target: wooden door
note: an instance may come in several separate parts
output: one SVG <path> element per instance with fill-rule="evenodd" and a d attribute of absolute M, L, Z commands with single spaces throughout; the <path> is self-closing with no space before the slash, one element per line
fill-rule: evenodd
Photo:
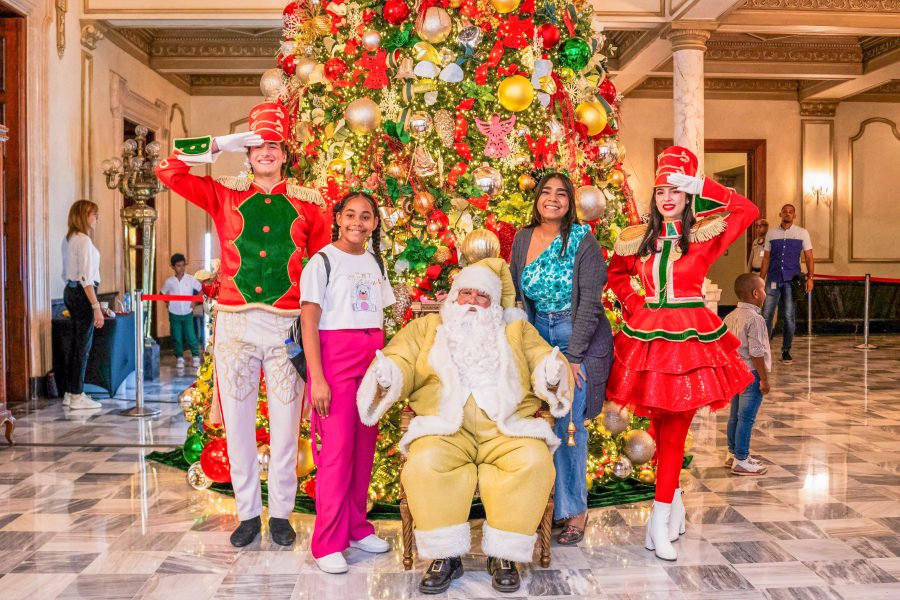
<path fill-rule="evenodd" d="M 2 375 L 5 399 L 12 402 L 24 401 L 29 397 L 30 353 L 27 307 L 28 264 L 26 226 L 27 220 L 25 157 L 25 19 L 21 17 L 0 17 L 0 122 L 8 128 L 8 140 L 2 147 L 2 179 L 0 183 L 2 198 L 0 228 L 0 274 L 2 285 L 0 304 L 3 315 L 2 340 Z"/>

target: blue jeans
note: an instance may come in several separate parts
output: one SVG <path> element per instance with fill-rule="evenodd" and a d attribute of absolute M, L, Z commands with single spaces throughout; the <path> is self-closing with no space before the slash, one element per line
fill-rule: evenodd
<path fill-rule="evenodd" d="M 572 420 L 576 427 L 575 446 L 567 446 L 569 418 L 557 418 L 553 430 L 562 443 L 554 454 L 554 464 L 556 469 L 554 519 L 560 520 L 583 514 L 587 509 L 587 486 L 586 482 L 588 445 L 588 434 L 584 424 L 586 409 L 586 381 L 579 390 L 576 386 L 572 407 Z M 543 338 L 550 344 L 558 347 L 563 353 L 567 348 L 572 332 L 571 312 L 566 311 L 557 313 L 536 313 L 534 325 Z"/>
<path fill-rule="evenodd" d="M 729 451 L 738 460 L 744 460 L 748 458 L 749 454 L 752 429 L 763 398 L 760 388 L 760 377 L 758 371 L 753 371 L 754 379 L 743 392 L 733 397 L 731 403 L 730 415 L 727 426 L 727 438 Z"/>
<path fill-rule="evenodd" d="M 780 314 L 783 321 L 783 331 L 782 352 L 790 352 L 796 328 L 795 313 L 795 305 L 793 297 L 792 282 L 777 283 L 773 290 L 771 281 L 766 281 L 766 297 L 762 311 L 763 316 L 766 322 L 769 336 L 772 337 L 776 307 L 780 307 Z"/>

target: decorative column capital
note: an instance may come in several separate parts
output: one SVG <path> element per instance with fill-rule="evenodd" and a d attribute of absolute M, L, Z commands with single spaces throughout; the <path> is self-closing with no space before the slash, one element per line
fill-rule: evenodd
<path fill-rule="evenodd" d="M 703 22 L 682 22 L 680 23 L 673 23 L 671 27 L 664 35 L 671 43 L 673 52 L 686 49 L 693 50 L 698 50 L 705 52 L 707 48 L 706 43 L 717 26 L 715 23 Z"/>
<path fill-rule="evenodd" d="M 800 102 L 800 117 L 817 117 L 834 118 L 839 101 L 829 100 L 809 100 Z"/>
<path fill-rule="evenodd" d="M 98 42 L 105 38 L 104 32 L 100 26 L 93 22 L 87 22 L 82 24 L 81 33 L 81 43 L 84 48 L 88 50 L 95 50 Z"/>

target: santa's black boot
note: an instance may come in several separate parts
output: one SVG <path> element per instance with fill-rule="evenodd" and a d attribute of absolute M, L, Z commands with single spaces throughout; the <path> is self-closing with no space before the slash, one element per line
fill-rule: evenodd
<path fill-rule="evenodd" d="M 431 564 L 422 576 L 418 588 L 421 593 L 426 594 L 439 594 L 447 591 L 453 579 L 456 579 L 462 576 L 464 572 L 460 557 L 454 557 L 450 558 L 433 560 Z"/>

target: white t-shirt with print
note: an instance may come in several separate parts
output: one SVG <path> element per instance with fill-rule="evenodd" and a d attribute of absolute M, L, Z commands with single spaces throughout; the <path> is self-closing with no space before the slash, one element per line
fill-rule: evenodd
<path fill-rule="evenodd" d="M 359 256 L 343 252 L 331 244 L 322 249 L 329 259 L 331 275 L 326 275 L 324 261 L 318 254 L 312 257 L 302 271 L 300 283 L 301 291 L 301 301 L 319 304 L 322 308 L 319 330 L 361 329 L 383 328 L 383 309 L 395 303 L 395 297 L 389 281 L 382 275 L 374 256 L 369 251 Z"/>

